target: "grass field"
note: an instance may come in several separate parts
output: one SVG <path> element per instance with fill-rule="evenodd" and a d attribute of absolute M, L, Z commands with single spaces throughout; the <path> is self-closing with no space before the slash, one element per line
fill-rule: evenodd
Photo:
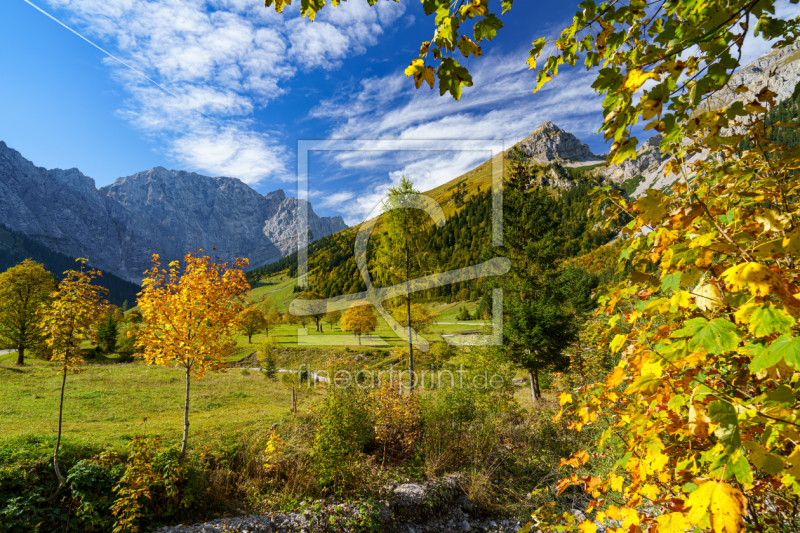
<path fill-rule="evenodd" d="M 68 374 L 65 395 L 63 433 L 66 440 L 74 444 L 121 448 L 135 435 L 161 436 L 167 445 L 180 443 L 183 418 L 184 373 L 179 369 L 146 365 L 138 359 L 132 363 L 120 364 L 113 358 L 87 362 L 80 374 Z M 260 372 L 230 367 L 226 372 L 206 374 L 202 380 L 191 380 L 190 443 L 196 446 L 234 442 L 276 422 L 290 413 L 290 391 L 278 380 L 267 380 Z M 16 353 L 0 355 L 0 436 L 7 438 L 30 436 L 54 436 L 56 432 L 60 379 L 52 363 L 28 357 L 25 367 L 15 366 Z M 302 362 L 316 369 L 323 367 L 326 356 L 339 350 L 299 349 L 286 350 L 279 361 L 279 367 L 295 368 Z M 365 352 L 364 367 L 372 369 L 386 369 L 392 364 L 404 366 L 405 361 L 382 351 Z M 298 403 L 300 411 L 309 410 L 325 390 L 304 387 Z M 516 393 L 517 400 L 526 410 L 532 407 L 528 388 L 522 386 Z M 427 369 L 427 361 L 421 356 L 417 369 Z"/>
<path fill-rule="evenodd" d="M 280 346 L 312 346 L 336 348 L 367 346 L 378 346 L 388 348 L 404 345 L 406 341 L 398 337 L 388 326 L 383 318 L 378 316 L 378 329 L 371 335 L 372 341 L 363 338 L 360 344 L 358 338 L 349 333 L 341 331 L 339 324 L 331 325 L 323 321 L 323 333 L 315 332 L 312 319 L 305 327 L 295 324 L 282 324 L 271 329 L 269 335 L 261 333 L 252 337 L 252 344 L 243 334 L 237 337 L 237 352 L 226 360 L 233 361 L 241 359 L 254 352 L 260 343 L 270 337 L 276 339 Z M 484 321 L 456 321 L 456 315 L 460 307 L 465 306 L 473 314 L 477 307 L 477 302 L 456 302 L 449 304 L 434 304 L 434 310 L 441 314 L 438 321 L 445 323 L 432 325 L 429 332 L 421 335 L 430 342 L 443 342 L 442 334 L 450 334 L 459 332 L 480 330 Z M 287 313 L 290 303 L 299 295 L 293 291 L 297 279 L 281 275 L 264 279 L 253 287 L 247 296 L 252 303 L 259 303 L 266 298 L 273 302 L 283 314 Z"/>
<path fill-rule="evenodd" d="M 160 435 L 168 440 L 178 442 L 182 431 L 183 413 L 184 373 L 178 369 L 144 365 L 141 361 L 127 364 L 114 364 L 113 359 L 105 364 L 89 363 L 80 374 L 69 374 L 66 382 L 63 430 L 65 438 L 85 443 L 123 445 L 134 435 Z M 280 382 L 268 380 L 258 372 L 246 374 L 235 368 L 223 373 L 209 373 L 199 381 L 191 381 L 190 440 L 197 442 L 225 441 L 274 423 L 289 412 L 290 393 Z M 0 355 L 0 435 L 54 435 L 57 428 L 58 403 L 61 378 L 51 363 L 28 358 L 24 367 L 15 366 L 16 353 Z"/>
<path fill-rule="evenodd" d="M 80 374 L 70 374 L 67 379 L 63 431 L 65 439 L 86 444 L 123 446 L 135 435 L 160 435 L 169 442 L 178 442 L 182 431 L 184 375 L 180 369 L 148 366 L 137 358 L 134 363 L 120 364 L 114 356 L 88 361 Z M 271 425 L 289 413 L 290 393 L 278 380 L 268 380 L 259 372 L 230 367 L 227 372 L 209 373 L 201 380 L 192 380 L 190 423 L 190 442 L 207 443 L 235 440 L 246 434 Z M 53 364 L 28 357 L 25 367 L 16 367 L 16 353 L 0 355 L 0 436 L 31 436 L 54 435 L 56 431 L 60 380 Z M 358 345 L 358 338 L 341 330 L 339 324 L 323 323 L 323 333 L 314 332 L 313 321 L 308 324 L 304 333 L 297 324 L 283 324 L 270 330 L 269 337 L 276 339 L 283 350 L 278 363 L 280 368 L 294 368 L 303 363 L 320 370 L 330 354 L 350 352 L 365 354 L 364 366 L 371 369 L 385 369 L 405 362 L 389 352 L 393 348 L 404 346 L 406 341 L 397 337 L 382 318 L 378 317 L 379 327 L 373 335 L 375 342 Z M 461 322 L 454 318 L 462 305 L 474 313 L 477 302 L 457 302 L 450 304 L 438 304 L 433 307 L 440 315 L 439 320 L 424 337 L 432 342 L 442 341 L 442 334 L 480 330 L 482 321 Z M 267 296 L 285 313 L 297 293 L 293 292 L 296 280 L 282 276 L 262 281 L 250 291 L 249 300 L 259 302 Z M 245 335 L 238 335 L 236 351 L 224 361 L 233 365 L 250 356 L 268 336 L 261 333 L 253 336 L 251 344 Z M 310 408 L 321 391 L 308 391 L 301 398 L 300 409 Z M 428 368 L 428 355 L 418 354 L 418 369 Z M 529 405 L 529 394 L 523 389 L 517 394 L 521 404 Z"/>

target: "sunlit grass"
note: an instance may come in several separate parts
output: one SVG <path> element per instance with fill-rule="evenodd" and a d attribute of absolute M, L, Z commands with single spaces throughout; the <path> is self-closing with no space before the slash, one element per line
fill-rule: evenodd
<path fill-rule="evenodd" d="M 184 375 L 180 369 L 148 366 L 138 361 L 130 364 L 86 364 L 81 374 L 68 374 L 65 395 L 63 431 L 65 438 L 87 443 L 122 446 L 134 435 L 157 435 L 176 442 L 180 439 L 183 421 Z M 262 427 L 268 427 L 288 413 L 290 406 L 290 392 L 277 381 L 268 380 L 258 372 L 243 373 L 241 369 L 231 369 L 223 373 L 208 373 L 200 380 L 191 381 L 190 439 L 198 443 L 233 439 Z M 29 358 L 24 368 L 15 366 L 16 354 L 0 355 L 0 436 L 54 435 L 57 429 L 58 400 L 61 380 L 52 363 Z"/>

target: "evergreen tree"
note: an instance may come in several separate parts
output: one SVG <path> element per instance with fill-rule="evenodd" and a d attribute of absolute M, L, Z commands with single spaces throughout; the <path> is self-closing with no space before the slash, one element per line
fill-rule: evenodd
<path fill-rule="evenodd" d="M 115 321 L 112 313 L 106 314 L 104 323 L 97 329 L 98 344 L 103 351 L 107 353 L 115 352 L 117 340 L 118 335 L 117 322 Z"/>
<path fill-rule="evenodd" d="M 563 370 L 569 364 L 563 350 L 576 339 L 577 323 L 573 312 L 566 303 L 568 297 L 561 279 L 558 264 L 562 254 L 556 234 L 558 229 L 555 202 L 544 188 L 533 185 L 535 176 L 523 152 L 515 149 L 512 153 L 512 163 L 504 194 L 504 242 L 503 253 L 512 263 L 511 271 L 499 281 L 504 289 L 504 333 L 507 353 L 513 361 L 528 370 L 533 401 L 541 399 L 539 372 L 546 369 Z"/>

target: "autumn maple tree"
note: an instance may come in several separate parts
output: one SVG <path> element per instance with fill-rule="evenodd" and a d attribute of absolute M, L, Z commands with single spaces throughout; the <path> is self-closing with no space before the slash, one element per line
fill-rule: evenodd
<path fill-rule="evenodd" d="M 147 364 L 182 367 L 185 373 L 184 425 L 180 457 L 181 463 L 185 457 L 188 438 L 191 377 L 201 379 L 207 371 L 218 371 L 224 367 L 223 358 L 232 353 L 236 343 L 237 317 L 242 308 L 242 297 L 249 288 L 244 271 L 247 265 L 247 259 L 238 258 L 233 265 L 213 260 L 202 254 L 204 250 L 184 256 L 183 263 L 173 260 L 166 269 L 161 268 L 158 255 L 153 255 L 153 266 L 146 274 L 137 302 L 144 318 L 142 322 L 129 329 L 127 335 L 136 337 L 136 346 L 142 349 L 141 355 Z"/>
<path fill-rule="evenodd" d="M 795 41 L 799 21 L 776 18 L 773 2 L 680 2 L 583 4 L 572 25 L 561 34 L 539 74 L 539 87 L 557 73 L 559 65 L 582 61 L 590 67 L 601 66 L 594 88 L 605 95 L 604 137 L 612 142 L 609 163 L 635 156 L 636 141 L 630 128 L 640 120 L 664 136 L 659 149 L 669 157 L 663 176 L 673 183 L 663 190 L 651 189 L 634 201 L 609 188 L 597 196 L 597 206 L 609 220 L 632 219 L 623 230 L 624 246 L 619 258 L 631 273 L 599 299 L 603 327 L 593 328 L 588 342 L 621 358 L 604 380 L 560 396 L 572 429 L 601 428 L 599 445 L 616 439 L 625 453 L 609 472 L 576 472 L 558 484 L 557 492 L 579 484 L 594 498 L 589 508 L 598 510 L 596 521 L 618 520 L 609 530 L 684 531 L 695 529 L 723 532 L 797 530 L 797 502 L 800 495 L 800 384 L 800 341 L 796 336 L 800 304 L 796 258 L 800 250 L 798 180 L 800 150 L 775 141 L 776 129 L 800 126 L 792 123 L 765 124 L 764 113 L 776 104 L 776 94 L 767 87 L 734 86 L 730 81 L 750 30 L 782 46 Z M 539 528 L 561 530 L 575 520 L 570 516 L 544 517 Z M 581 450 L 563 463 L 569 467 L 584 468 L 594 455 Z M 543 38 L 534 45 L 531 65 L 547 43 Z M 576 526 L 588 531 L 596 526 L 588 520 Z M 719 94 L 727 86 L 738 99 Z"/>
<path fill-rule="evenodd" d="M 0 274 L 0 344 L 17 350 L 17 365 L 23 365 L 25 349 L 42 345 L 44 337 L 38 313 L 50 300 L 50 296 L 56 289 L 55 279 L 42 265 L 31 260 L 26 260 Z"/>
<path fill-rule="evenodd" d="M 342 315 L 340 323 L 342 332 L 351 332 L 359 337 L 359 345 L 361 342 L 361 335 L 368 334 L 376 330 L 378 326 L 377 320 L 371 307 L 363 305 L 349 308 Z"/>
<path fill-rule="evenodd" d="M 66 478 L 60 471 L 58 458 L 62 429 L 64 395 L 67 375 L 70 371 L 77 374 L 80 370 L 80 365 L 85 362 L 82 355 L 81 344 L 86 340 L 97 341 L 97 328 L 103 315 L 107 310 L 107 303 L 103 298 L 107 291 L 102 287 L 92 284 L 93 280 L 101 275 L 100 271 L 83 269 L 87 259 L 78 259 L 82 266 L 80 270 L 72 270 L 65 272 L 65 277 L 58 285 L 58 289 L 50 295 L 51 302 L 40 309 L 41 327 L 45 336 L 45 343 L 52 352 L 52 361 L 57 363 L 56 369 L 62 374 L 60 394 L 57 437 L 53 457 L 54 470 L 59 480 L 59 488 L 65 484 Z"/>

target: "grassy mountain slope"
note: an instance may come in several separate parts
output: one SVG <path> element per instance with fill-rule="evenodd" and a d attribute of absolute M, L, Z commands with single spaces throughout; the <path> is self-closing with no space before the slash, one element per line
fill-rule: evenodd
<path fill-rule="evenodd" d="M 438 271 L 445 271 L 478 264 L 489 256 L 487 247 L 491 246 L 492 202 L 491 192 L 492 178 L 492 161 L 487 161 L 465 174 L 443 185 L 425 193 L 437 200 L 445 212 L 448 221 L 443 228 L 435 228 L 431 236 Z M 589 193 L 599 181 L 589 167 L 563 169 L 573 186 L 568 189 L 551 189 L 558 200 L 560 229 L 559 237 L 566 256 L 576 256 L 594 249 L 607 242 L 614 234 L 597 228 L 597 221 L 587 214 L 590 200 Z M 309 248 L 309 279 L 311 289 L 329 297 L 363 291 L 366 287 L 357 269 L 353 252 L 358 225 L 316 241 Z M 480 280 L 476 280 L 433 289 L 424 298 L 447 302 L 479 299 L 488 289 Z M 294 278 L 297 274 L 297 254 L 295 253 L 275 263 L 255 269 L 248 274 L 252 284 L 264 278 L 282 274 Z M 537 176 L 544 176 L 552 167 L 538 167 Z M 508 158 L 495 159 L 495 164 L 509 165 Z M 380 231 L 379 224 L 374 233 Z"/>
<path fill-rule="evenodd" d="M 11 230 L 0 224 L 0 273 L 26 259 L 32 259 L 40 263 L 58 279 L 62 278 L 65 271 L 77 268 L 75 259 L 54 251 L 42 244 L 22 234 Z M 132 306 L 136 303 L 136 294 L 141 290 L 139 286 L 109 273 L 104 272 L 102 277 L 97 280 L 98 284 L 108 289 L 108 294 L 106 299 L 111 303 L 120 307 L 125 300 Z"/>

